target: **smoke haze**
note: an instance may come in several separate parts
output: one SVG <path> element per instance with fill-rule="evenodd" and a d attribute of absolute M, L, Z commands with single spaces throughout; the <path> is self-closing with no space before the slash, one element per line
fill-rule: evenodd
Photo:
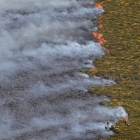
<path fill-rule="evenodd" d="M 110 131 L 105 130 L 106 121 L 109 120 L 113 124 L 117 123 L 119 117 L 123 118 L 128 116 L 122 107 L 113 108 L 105 107 L 99 105 L 101 101 L 110 101 L 106 96 L 94 96 L 88 93 L 88 90 L 92 87 L 100 86 L 101 87 L 116 84 L 114 81 L 101 78 L 96 76 L 90 77 L 86 74 L 80 73 L 84 70 L 95 68 L 93 61 L 98 57 L 102 57 L 105 53 L 104 49 L 96 42 L 91 33 L 97 30 L 97 24 L 92 22 L 92 18 L 96 18 L 104 12 L 104 9 L 95 8 L 93 0 L 58 0 L 29 0 L 0 0 L 0 43 L 1 41 L 0 50 L 0 140 L 61 140 L 65 139 L 70 140 L 90 140 L 100 138 L 106 138 L 114 133 Z"/>

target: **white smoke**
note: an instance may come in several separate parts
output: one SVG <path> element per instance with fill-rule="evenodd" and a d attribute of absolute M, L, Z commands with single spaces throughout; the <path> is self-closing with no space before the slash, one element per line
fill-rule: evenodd
<path fill-rule="evenodd" d="M 28 135 L 28 139 L 30 139 L 36 137 L 37 139 L 44 140 L 40 135 L 44 135 L 44 138 L 53 139 L 63 139 L 68 138 L 66 139 L 71 140 L 72 138 L 79 139 L 91 139 L 96 138 L 99 136 L 105 138 L 109 135 L 114 134 L 112 133 L 114 132 L 105 130 L 105 128 L 107 120 L 110 120 L 110 123 L 113 124 L 117 123 L 119 121 L 119 117 L 123 118 L 128 117 L 127 113 L 125 111 L 122 107 L 110 108 L 108 107 L 98 106 L 99 102 L 103 100 L 103 98 L 99 97 L 95 97 L 87 95 L 86 96 L 80 99 L 74 99 L 63 101 L 60 103 L 53 104 L 45 102 L 39 103 L 37 107 L 36 105 L 34 108 L 35 113 L 31 110 L 33 109 L 32 104 L 26 112 L 27 114 L 23 114 L 23 117 L 19 118 L 22 119 L 21 122 L 9 116 L 7 116 L 8 118 L 3 119 L 6 114 L 1 114 L 0 122 L 1 122 L 2 129 L 7 130 L 5 131 L 1 130 L 1 137 L 4 138 L 8 138 L 13 137 L 16 139 L 20 139 L 20 137 L 24 137 L 24 136 Z M 22 113 L 22 111 L 27 107 L 25 106 L 21 106 L 21 110 L 17 109 L 17 112 Z M 26 118 L 28 115 L 27 116 L 28 112 L 31 116 L 35 116 L 31 118 L 30 119 Z M 108 99 L 104 97 L 104 100 L 108 100 Z M 40 116 L 41 113 L 45 114 L 44 115 Z M 25 116 L 26 120 L 23 119 Z M 39 102 L 42 100 L 38 101 Z"/>
<path fill-rule="evenodd" d="M 1 9 L 0 10 L 0 43 L 0 87 L 1 91 L 0 110 L 0 136 L 2 140 L 6 139 L 15 140 L 23 139 L 28 140 L 59 140 L 66 139 L 70 140 L 75 139 L 89 139 L 105 137 L 114 133 L 111 131 L 106 131 L 104 127 L 108 118 L 112 124 L 118 122 L 118 117 L 125 117 L 128 115 L 122 107 L 115 108 L 111 108 L 99 106 L 100 102 L 108 99 L 105 97 L 92 96 L 86 92 L 92 87 L 100 86 L 101 87 L 116 83 L 110 79 L 108 80 L 96 76 L 90 77 L 86 74 L 80 73 L 84 70 L 95 68 L 93 60 L 98 57 L 102 57 L 105 53 L 104 49 L 95 41 L 92 35 L 93 31 L 97 30 L 96 24 L 92 22 L 91 18 L 96 18 L 105 11 L 103 9 L 95 8 L 93 0 L 59 0 L 59 2 L 55 0 L 0 0 Z"/>

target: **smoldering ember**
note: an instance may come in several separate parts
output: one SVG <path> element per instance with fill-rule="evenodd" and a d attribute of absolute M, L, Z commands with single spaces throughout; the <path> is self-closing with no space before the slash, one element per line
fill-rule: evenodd
<path fill-rule="evenodd" d="M 122 118 L 127 117 L 127 114 L 121 106 L 116 108 L 105 107 L 98 104 L 102 101 L 109 101 L 108 97 L 91 95 L 88 91 L 91 87 L 101 86 L 100 87 L 116 84 L 114 81 L 101 78 L 96 76 L 90 77 L 86 74 L 81 73 L 83 70 L 92 69 L 96 69 L 92 61 L 98 57 L 102 57 L 105 53 L 105 49 L 98 43 L 96 38 L 93 37 L 92 33 L 98 31 L 98 25 L 91 20 L 96 18 L 104 12 L 104 8 L 99 8 L 94 6 L 95 3 L 91 0 L 59 0 L 59 2 L 56 0 L 0 0 L 0 43 L 1 41 L 0 50 L 0 140 L 61 140 L 65 139 L 70 140 L 90 140 L 96 138 L 107 138 L 108 136 L 113 134 L 113 131 L 106 131 L 105 126 L 108 119 L 112 125 L 119 121 L 118 117 Z"/>

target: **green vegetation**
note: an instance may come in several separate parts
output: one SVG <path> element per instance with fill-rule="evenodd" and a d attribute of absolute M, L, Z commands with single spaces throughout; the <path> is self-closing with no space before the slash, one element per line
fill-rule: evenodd
<path fill-rule="evenodd" d="M 96 0 L 96 2 L 101 2 L 101 5 L 104 7 L 105 11 L 103 14 L 103 17 L 99 17 L 96 22 L 103 24 L 103 28 L 99 29 L 99 33 L 103 34 L 104 39 L 108 41 L 102 45 L 111 52 L 105 55 L 107 59 L 100 58 L 95 61 L 95 65 L 98 71 L 96 72 L 88 70 L 84 72 L 91 75 L 96 74 L 97 76 L 101 76 L 105 78 L 114 80 L 119 84 L 101 88 L 101 87 L 92 88 L 90 91 L 91 93 L 101 95 L 105 95 L 113 99 L 116 99 L 116 101 L 106 102 L 105 105 L 112 106 L 116 106 L 121 105 L 127 112 L 129 116 L 128 121 L 131 126 L 127 126 L 124 121 L 120 121 L 116 126 L 115 131 L 114 129 L 115 134 L 108 139 L 111 140 L 140 140 L 140 45 L 140 0 Z"/>

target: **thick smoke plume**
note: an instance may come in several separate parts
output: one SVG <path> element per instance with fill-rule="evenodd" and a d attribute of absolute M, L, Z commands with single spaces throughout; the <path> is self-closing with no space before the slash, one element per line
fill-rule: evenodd
<path fill-rule="evenodd" d="M 83 70 L 95 68 L 92 60 L 96 59 L 98 57 L 102 57 L 105 53 L 104 49 L 96 41 L 92 36 L 92 32 L 97 30 L 97 24 L 92 22 L 92 18 L 96 18 L 104 12 L 104 10 L 94 7 L 94 2 L 91 0 L 39 0 L 0 0 L 0 43 L 1 41 L 0 50 L 0 139 L 3 140 L 7 139 L 14 140 L 61 140 L 65 139 L 72 140 L 90 140 L 96 138 L 106 138 L 114 133 L 111 131 L 107 131 L 104 129 L 107 120 L 110 120 L 113 125 L 117 122 L 119 117 L 123 118 L 128 116 L 123 107 L 111 108 L 105 107 L 98 105 L 102 100 L 110 100 L 104 96 L 100 97 L 91 95 L 87 92 L 91 87 L 101 86 L 99 87 L 108 86 L 115 83 L 114 81 L 101 78 L 96 76 L 90 77 L 88 75 L 81 73 Z"/>

